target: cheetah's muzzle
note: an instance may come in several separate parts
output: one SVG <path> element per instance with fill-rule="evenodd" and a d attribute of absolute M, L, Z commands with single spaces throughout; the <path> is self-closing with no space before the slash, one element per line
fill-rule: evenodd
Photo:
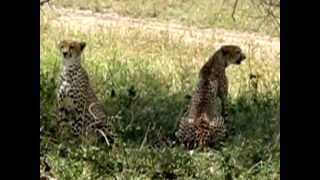
<path fill-rule="evenodd" d="M 246 56 L 243 54 L 242 53 L 240 57 L 236 62 L 236 64 L 241 64 L 241 63 L 245 58 L 246 60 Z"/>

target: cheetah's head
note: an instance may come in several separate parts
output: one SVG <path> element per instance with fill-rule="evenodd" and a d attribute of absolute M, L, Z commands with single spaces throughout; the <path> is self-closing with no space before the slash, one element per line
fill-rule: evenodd
<path fill-rule="evenodd" d="M 221 50 L 222 54 L 222 55 L 226 61 L 226 66 L 228 66 L 230 64 L 241 64 L 242 61 L 247 58 L 246 57 L 245 54 L 244 54 L 239 46 L 233 45 L 224 45 L 226 46 L 222 46 L 220 50 Z"/>
<path fill-rule="evenodd" d="M 81 42 L 68 40 L 64 40 L 59 43 L 59 49 L 62 55 L 64 60 L 67 61 L 73 61 L 80 60 L 80 57 L 86 45 L 86 43 L 85 42 Z"/>

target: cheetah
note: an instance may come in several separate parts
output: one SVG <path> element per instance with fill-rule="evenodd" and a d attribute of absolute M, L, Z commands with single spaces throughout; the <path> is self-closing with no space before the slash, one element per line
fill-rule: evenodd
<path fill-rule="evenodd" d="M 88 74 L 81 64 L 81 54 L 86 46 L 86 42 L 81 42 L 68 40 L 64 40 L 59 43 L 59 48 L 63 61 L 63 67 L 60 76 L 59 89 L 57 95 L 58 103 L 58 116 L 60 121 L 71 123 L 71 131 L 73 135 L 78 136 L 86 137 L 93 132 L 101 134 L 109 145 L 114 142 L 116 136 L 114 132 L 112 124 L 108 121 L 102 105 L 99 102 L 90 84 Z"/>
<path fill-rule="evenodd" d="M 240 64 L 246 57 L 239 46 L 233 45 L 225 45 L 215 52 L 203 66 L 200 71 L 199 76 L 199 80 L 196 91 L 192 97 L 188 108 L 180 120 L 175 133 L 178 141 L 190 149 L 200 146 L 214 146 L 218 141 L 223 139 L 227 135 L 228 125 L 227 99 L 228 91 L 228 82 L 225 70 L 231 64 Z"/>

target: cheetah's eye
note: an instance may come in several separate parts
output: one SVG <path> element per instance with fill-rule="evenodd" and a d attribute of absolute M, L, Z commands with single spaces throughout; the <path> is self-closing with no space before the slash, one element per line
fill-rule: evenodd
<path fill-rule="evenodd" d="M 70 46 L 70 49 L 74 49 L 74 46 Z"/>

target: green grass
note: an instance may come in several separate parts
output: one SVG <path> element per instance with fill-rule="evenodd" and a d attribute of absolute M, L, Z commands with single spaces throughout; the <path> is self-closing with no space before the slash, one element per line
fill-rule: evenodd
<path fill-rule="evenodd" d="M 279 27 L 273 17 L 265 16 L 270 10 L 276 14 L 274 15 L 279 15 L 279 9 L 271 8 L 272 9 L 267 9 L 261 6 L 258 1 L 244 0 L 240 0 L 235 12 L 235 17 L 236 21 L 233 20 L 231 15 L 233 10 L 234 1 L 218 0 L 156 0 L 152 1 L 144 0 L 93 0 L 95 1 L 87 0 L 54 0 L 53 4 L 63 7 L 71 7 L 83 9 L 89 9 L 95 12 L 100 12 L 109 11 L 117 13 L 124 16 L 130 16 L 136 18 L 154 18 L 166 22 L 171 21 L 181 23 L 188 26 L 195 26 L 201 28 L 220 28 L 233 29 L 241 31 L 259 32 L 273 36 L 279 35 Z"/>
<path fill-rule="evenodd" d="M 51 20 L 56 15 L 47 13 L 41 15 L 41 64 L 40 73 L 41 137 L 41 158 L 51 167 L 50 172 L 59 179 L 116 179 L 162 179 L 166 177 L 176 177 L 180 179 L 221 179 L 231 177 L 238 179 L 280 179 L 280 146 L 278 138 L 279 133 L 280 79 L 279 71 L 280 65 L 275 60 L 277 55 L 246 49 L 248 58 L 245 63 L 240 66 L 232 66 L 227 71 L 230 83 L 230 113 L 234 120 L 235 135 L 219 149 L 195 150 L 191 153 L 179 147 L 168 148 L 163 151 L 153 148 L 152 144 L 156 141 L 157 134 L 172 135 L 177 120 L 181 112 L 188 103 L 184 96 L 192 93 L 197 82 L 197 74 L 200 68 L 217 47 L 212 47 L 212 41 L 195 44 L 187 44 L 182 41 L 169 39 L 167 33 L 145 32 L 137 28 L 123 29 L 110 28 L 100 31 L 85 33 L 66 28 L 59 28 L 51 24 Z M 61 64 L 56 46 L 57 42 L 65 38 L 87 41 L 87 46 L 84 52 L 83 63 L 88 72 L 94 88 L 99 98 L 104 104 L 109 115 L 114 122 L 120 139 L 113 148 L 107 148 L 104 144 L 90 145 L 83 143 L 79 145 L 73 145 L 69 143 L 69 136 L 65 129 L 58 126 L 55 115 L 56 109 L 55 104 L 56 100 L 57 78 Z M 256 89 L 253 81 L 249 79 L 250 73 L 259 75 Z M 149 126 L 147 140 L 142 148 L 141 145 Z M 45 165 L 41 164 L 41 170 L 44 171 Z M 110 95 L 114 92 L 115 96 Z"/>

